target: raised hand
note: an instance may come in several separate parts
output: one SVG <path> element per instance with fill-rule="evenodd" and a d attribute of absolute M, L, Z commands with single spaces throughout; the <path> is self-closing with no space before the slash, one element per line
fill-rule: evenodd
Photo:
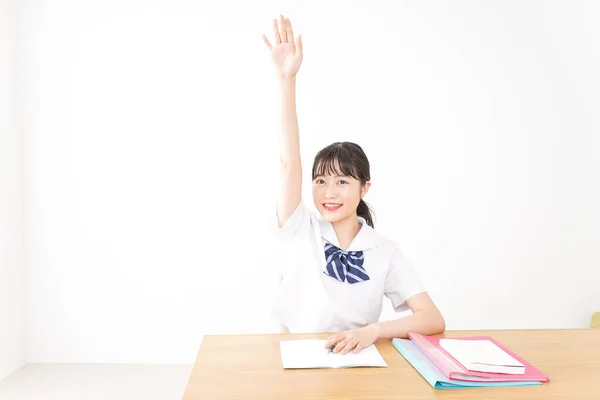
<path fill-rule="evenodd" d="M 276 72 L 279 78 L 287 78 L 294 77 L 297 73 L 300 67 L 303 58 L 302 47 L 302 42 L 300 34 L 295 40 L 293 35 L 292 25 L 289 19 L 280 14 L 279 21 L 273 18 L 274 44 L 273 46 L 265 35 L 263 35 L 263 40 L 271 52 Z"/>

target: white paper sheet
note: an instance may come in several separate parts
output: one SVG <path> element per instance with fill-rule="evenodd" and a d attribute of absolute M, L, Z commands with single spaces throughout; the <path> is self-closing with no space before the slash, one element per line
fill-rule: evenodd
<path fill-rule="evenodd" d="M 280 342 L 281 357 L 283 368 L 337 368 L 360 367 L 387 367 L 387 364 L 375 346 L 372 345 L 363 349 L 357 354 L 350 352 L 344 355 L 331 353 L 329 350 L 324 348 L 327 340 L 290 340 Z"/>
<path fill-rule="evenodd" d="M 445 350 L 468 370 L 474 371 L 496 373 L 521 374 L 525 374 L 525 366 L 492 342 L 488 340 L 471 340 L 449 339 L 440 339 L 440 346 Z"/>

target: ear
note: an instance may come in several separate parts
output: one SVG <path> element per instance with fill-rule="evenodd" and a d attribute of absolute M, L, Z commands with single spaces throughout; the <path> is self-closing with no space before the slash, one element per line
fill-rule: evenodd
<path fill-rule="evenodd" d="M 362 186 L 361 191 L 361 198 L 363 198 L 367 193 L 371 185 L 371 183 L 372 182 L 368 181 Z"/>

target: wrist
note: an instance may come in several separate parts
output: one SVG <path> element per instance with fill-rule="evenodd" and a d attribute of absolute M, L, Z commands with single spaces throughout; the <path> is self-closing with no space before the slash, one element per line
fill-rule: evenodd
<path fill-rule="evenodd" d="M 280 84 L 285 85 L 291 84 L 295 84 L 296 82 L 296 77 L 295 75 L 293 76 L 280 76 L 279 79 Z"/>
<path fill-rule="evenodd" d="M 377 339 L 380 339 L 381 337 L 381 325 L 378 323 L 372 323 L 374 324 L 370 324 L 369 326 L 372 330 Z"/>

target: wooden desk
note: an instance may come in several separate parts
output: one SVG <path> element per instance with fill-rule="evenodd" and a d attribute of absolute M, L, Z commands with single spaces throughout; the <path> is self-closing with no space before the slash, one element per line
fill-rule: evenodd
<path fill-rule="evenodd" d="M 184 400 L 233 399 L 254 399 L 267 400 L 308 399 L 312 400 L 329 399 L 496 399 L 600 399 L 600 329 L 564 330 L 449 331 L 442 336 L 449 337 L 476 335 L 490 335 L 537 367 L 550 377 L 551 382 L 537 387 L 513 387 L 441 390 L 434 390 L 392 345 L 389 339 L 375 344 L 388 364 L 388 368 L 316 369 L 308 370 L 284 370 L 281 364 L 279 342 L 283 340 L 315 338 L 324 339 L 327 334 L 205 336 L 184 395 Z"/>

